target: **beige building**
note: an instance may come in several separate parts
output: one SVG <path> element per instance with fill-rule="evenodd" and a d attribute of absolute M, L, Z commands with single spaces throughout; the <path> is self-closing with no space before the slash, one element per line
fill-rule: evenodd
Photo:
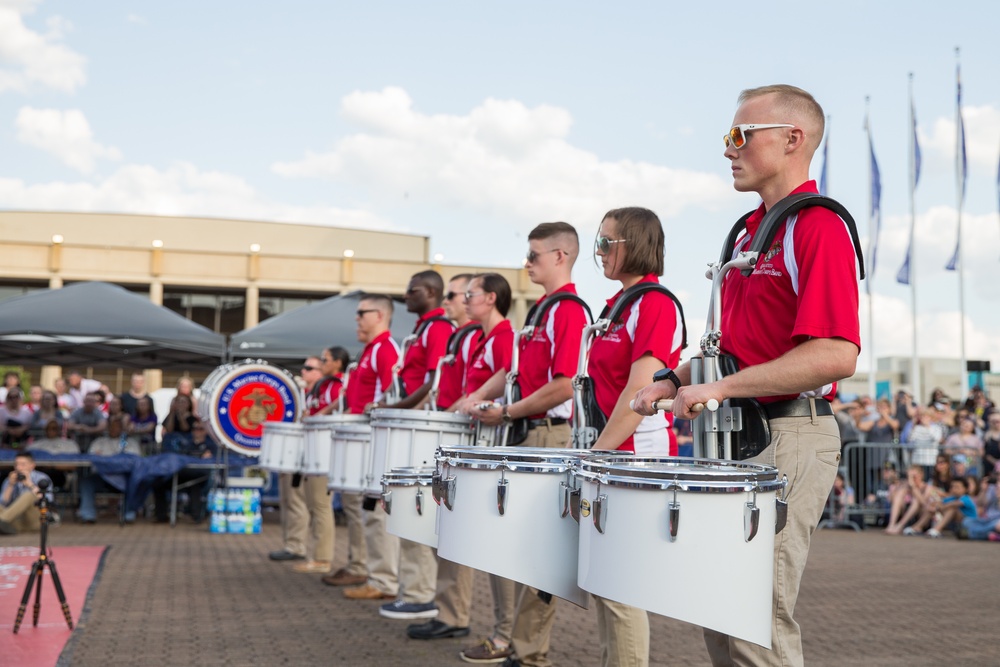
<path fill-rule="evenodd" d="M 430 239 L 426 236 L 315 225 L 205 218 L 118 214 L 47 212 L 0 212 L 0 298 L 79 281 L 99 280 L 119 284 L 222 334 L 230 335 L 288 310 L 353 289 L 402 296 L 411 274 L 433 267 L 446 279 L 455 273 L 493 271 L 503 274 L 511 284 L 513 299 L 510 320 L 521 323 L 531 303 L 543 294 L 523 269 L 448 265 L 433 262 L 429 255 Z M 109 384 L 113 392 L 122 390 L 122 372 L 95 371 L 94 375 Z M 46 379 L 60 372 L 47 367 Z M 164 377 L 164 385 L 175 379 Z"/>

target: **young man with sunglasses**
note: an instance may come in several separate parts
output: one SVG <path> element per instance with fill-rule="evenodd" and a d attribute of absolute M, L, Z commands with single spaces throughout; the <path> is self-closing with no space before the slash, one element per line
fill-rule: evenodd
<path fill-rule="evenodd" d="M 521 444 L 526 447 L 569 447 L 572 435 L 569 422 L 572 412 L 572 379 L 577 370 L 582 331 L 589 323 L 589 315 L 581 303 L 566 298 L 551 305 L 530 338 L 521 340 L 518 381 L 523 399 L 508 406 L 478 409 L 484 399 L 502 394 L 506 373 L 498 373 L 470 397 L 468 410 L 472 416 L 490 426 L 520 418 L 529 418 L 528 438 Z M 491 658 L 506 658 L 516 653 L 520 666 L 547 667 L 552 663 L 547 657 L 555 614 L 555 598 L 518 583 L 514 592 L 517 605 L 510 646 L 497 645 L 495 637 L 463 651 L 463 659 L 469 662 L 484 662 Z M 536 304 L 557 293 L 577 294 L 572 279 L 572 270 L 579 253 L 579 239 L 574 227 L 564 221 L 538 224 L 529 234 L 529 249 L 525 264 L 531 281 L 545 288 L 545 294 Z"/>
<path fill-rule="evenodd" d="M 448 340 L 455 328 L 442 306 L 444 283 L 439 273 L 430 269 L 411 276 L 405 296 L 407 310 L 418 316 L 412 335 L 413 339 L 407 347 L 399 374 L 406 396 L 394 403 L 380 405 L 392 409 L 408 409 L 420 407 L 429 393 L 439 361 L 446 353 Z M 398 571 L 401 594 L 399 599 L 381 606 L 379 612 L 382 616 L 395 619 L 414 619 L 434 617 L 438 612 L 434 602 L 437 573 L 437 562 L 432 548 L 409 540 L 399 539 L 400 562 Z"/>
<path fill-rule="evenodd" d="M 844 220 L 823 207 L 806 208 L 780 225 L 771 247 L 748 276 L 730 270 L 722 287 L 721 351 L 734 356 L 741 370 L 712 383 L 692 385 L 689 365 L 676 369 L 680 387 L 671 378 L 654 383 L 637 393 L 634 409 L 641 414 L 652 414 L 652 401 L 674 397 L 673 413 L 679 418 L 694 419 L 693 406 L 736 397 L 757 398 L 769 416 L 771 443 L 754 461 L 776 466 L 787 479 L 788 518 L 784 529 L 776 535 L 771 650 L 705 629 L 706 644 L 713 665 L 803 665 L 800 628 L 792 617 L 811 538 L 835 478 L 840 455 L 839 430 L 830 406 L 838 381 L 853 374 L 860 348 L 855 250 Z M 809 164 L 824 135 L 824 112 L 809 93 L 791 86 L 778 85 L 742 91 L 731 131 L 724 138 L 736 191 L 757 193 L 764 202 L 748 220 L 746 239 L 755 233 L 766 211 L 792 193 L 817 192 L 815 181 L 809 180 Z"/>
<path fill-rule="evenodd" d="M 356 317 L 358 341 L 365 344 L 356 368 L 351 374 L 346 390 L 346 402 L 349 413 L 362 414 L 383 399 L 392 382 L 392 369 L 398 359 L 400 349 L 390 334 L 393 306 L 392 299 L 384 295 L 365 295 L 359 302 Z M 367 555 L 368 577 L 364 584 L 343 590 L 347 599 L 394 599 L 398 591 L 398 569 L 399 553 L 398 538 L 387 535 L 385 527 L 386 514 L 377 503 L 373 510 L 364 512 L 364 547 Z"/>

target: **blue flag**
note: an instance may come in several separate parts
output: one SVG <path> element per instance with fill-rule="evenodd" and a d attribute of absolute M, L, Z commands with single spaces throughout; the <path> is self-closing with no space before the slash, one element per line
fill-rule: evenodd
<path fill-rule="evenodd" d="M 869 228 L 872 235 L 869 272 L 868 273 L 868 290 L 871 294 L 871 288 L 875 273 L 876 265 L 878 238 L 880 230 L 880 210 L 881 184 L 880 173 L 874 150 L 871 134 L 869 125 L 868 132 L 870 155 L 871 185 L 871 200 L 870 223 Z"/>
<path fill-rule="evenodd" d="M 820 176 L 819 187 L 819 195 L 828 196 L 828 181 L 827 172 L 828 156 L 829 132 L 828 129 L 823 149 L 823 159 Z"/>
<path fill-rule="evenodd" d="M 921 165 L 921 156 L 917 132 L 917 124 L 915 111 L 915 107 L 911 98 L 912 139 L 913 153 L 913 162 L 911 166 L 911 186 L 914 192 L 919 181 Z M 914 242 L 914 231 L 911 226 L 911 231 L 904 262 L 897 274 L 896 279 L 898 283 L 910 285 L 910 266 Z"/>
<path fill-rule="evenodd" d="M 958 194 L 958 208 L 960 216 L 963 205 L 966 191 L 967 171 L 967 161 L 964 124 L 961 107 L 961 91 L 960 66 L 957 66 L 956 71 L 957 90 L 956 133 L 956 174 Z M 958 235 L 954 252 L 945 269 L 955 271 L 957 267 L 961 237 L 961 220 L 959 220 Z"/>

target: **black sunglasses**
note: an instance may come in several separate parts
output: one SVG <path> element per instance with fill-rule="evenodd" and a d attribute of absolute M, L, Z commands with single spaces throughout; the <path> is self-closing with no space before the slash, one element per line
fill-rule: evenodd
<path fill-rule="evenodd" d="M 357 317 L 360 318 L 364 316 L 365 314 L 373 312 L 378 312 L 378 310 L 376 309 L 358 309 L 356 312 Z"/>
<path fill-rule="evenodd" d="M 310 365 L 304 365 L 301 370 L 304 371 L 315 371 L 320 369 Z"/>

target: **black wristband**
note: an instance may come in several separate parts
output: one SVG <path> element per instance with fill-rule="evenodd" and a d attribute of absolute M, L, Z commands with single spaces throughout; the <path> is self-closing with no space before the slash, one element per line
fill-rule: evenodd
<path fill-rule="evenodd" d="M 681 380 L 671 368 L 665 368 L 654 373 L 653 378 L 654 383 L 664 380 L 669 380 L 674 384 L 677 389 L 681 388 L 682 384 Z"/>

